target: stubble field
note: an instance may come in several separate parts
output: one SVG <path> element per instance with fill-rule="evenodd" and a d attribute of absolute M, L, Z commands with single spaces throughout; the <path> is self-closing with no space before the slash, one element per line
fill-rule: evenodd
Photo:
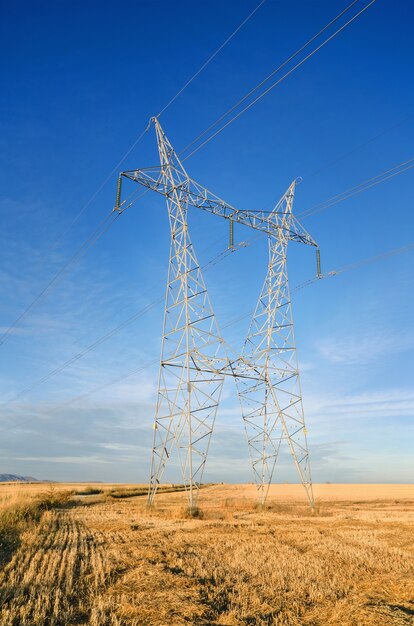
<path fill-rule="evenodd" d="M 53 491 L 77 490 L 68 503 L 43 511 L 37 519 L 22 526 L 18 543 L 3 553 L 0 569 L 0 626 L 59 625 L 124 626 L 227 625 L 400 626 L 414 624 L 414 487 L 410 485 L 316 485 L 317 513 L 313 516 L 304 502 L 301 487 L 294 485 L 273 485 L 268 506 L 263 512 L 255 508 L 255 488 L 250 485 L 214 485 L 203 488 L 199 494 L 203 519 L 186 519 L 185 514 L 185 494 L 181 492 L 160 493 L 153 509 L 148 511 L 144 496 L 125 497 L 142 491 L 144 486 L 94 485 L 91 489 L 78 485 L 55 485 Z M 0 512 L 17 508 L 47 489 L 46 485 L 0 485 Z"/>

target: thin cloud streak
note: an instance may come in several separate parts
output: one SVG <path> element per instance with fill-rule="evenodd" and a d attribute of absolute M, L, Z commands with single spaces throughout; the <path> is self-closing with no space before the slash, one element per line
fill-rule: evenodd
<path fill-rule="evenodd" d="M 336 364 L 357 366 L 370 364 L 390 354 L 395 354 L 412 350 L 414 347 L 414 335 L 409 336 L 385 328 L 358 334 L 354 332 L 341 336 L 329 337 L 319 340 L 316 347 L 321 357 L 331 363 Z"/>

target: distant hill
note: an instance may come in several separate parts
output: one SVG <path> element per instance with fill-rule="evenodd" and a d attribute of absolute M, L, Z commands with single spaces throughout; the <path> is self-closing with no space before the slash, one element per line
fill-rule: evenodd
<path fill-rule="evenodd" d="M 29 476 L 23 476 L 11 474 L 0 474 L 0 482 L 44 482 L 36 478 Z"/>

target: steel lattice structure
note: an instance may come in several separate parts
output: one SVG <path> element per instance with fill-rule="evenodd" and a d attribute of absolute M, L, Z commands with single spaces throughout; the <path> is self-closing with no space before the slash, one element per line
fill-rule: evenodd
<path fill-rule="evenodd" d="M 259 500 L 263 504 L 266 500 L 282 441 L 286 440 L 312 507 L 313 497 L 305 423 L 297 360 L 287 269 L 287 248 L 290 240 L 315 247 L 319 256 L 317 244 L 292 213 L 296 181 L 292 183 L 272 212 L 238 210 L 189 177 L 158 121 L 154 118 L 160 162 L 160 166 L 124 172 L 120 175 L 115 210 L 122 210 L 121 197 L 122 176 L 165 196 L 169 217 L 171 240 L 160 366 L 148 502 L 152 503 L 173 446 L 178 448 L 183 480 L 187 490 L 189 507 L 195 508 L 225 376 L 230 375 L 236 380 Z M 189 234 L 187 216 L 189 205 L 230 220 L 231 243 L 234 222 L 242 224 L 267 234 L 269 244 L 269 262 L 267 274 L 241 355 L 230 362 L 226 355 L 225 343 L 221 336 Z"/>

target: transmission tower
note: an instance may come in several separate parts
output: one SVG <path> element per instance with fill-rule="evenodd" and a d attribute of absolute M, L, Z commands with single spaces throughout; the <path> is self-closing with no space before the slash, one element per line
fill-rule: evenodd
<path fill-rule="evenodd" d="M 296 354 L 286 260 L 288 241 L 294 241 L 315 247 L 319 256 L 318 246 L 292 213 L 295 182 L 291 185 L 272 212 L 238 210 L 189 177 L 158 121 L 154 118 L 160 166 L 122 172 L 119 178 L 115 210 L 122 210 L 121 185 L 123 177 L 166 196 L 171 238 L 161 355 L 148 502 L 152 504 L 173 446 L 177 447 L 190 509 L 195 509 L 225 375 L 236 378 L 252 463 L 260 503 L 265 502 L 282 441 L 286 440 L 310 502 L 314 506 L 302 400 Z M 229 362 L 188 230 L 187 215 L 189 205 L 230 220 L 230 245 L 233 246 L 233 224 L 239 223 L 267 234 L 269 243 L 269 268 L 241 356 Z"/>

